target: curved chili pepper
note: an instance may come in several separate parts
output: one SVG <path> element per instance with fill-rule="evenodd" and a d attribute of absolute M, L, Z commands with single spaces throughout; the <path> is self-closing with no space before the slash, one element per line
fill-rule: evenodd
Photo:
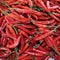
<path fill-rule="evenodd" d="M 36 21 L 36 23 L 43 24 L 49 24 L 54 23 L 54 22 L 53 18 L 51 21 Z"/>
<path fill-rule="evenodd" d="M 20 9 L 16 8 L 15 10 L 20 13 L 28 13 L 29 14 L 33 12 L 30 10 L 24 9 Z"/>
<path fill-rule="evenodd" d="M 23 27 L 31 29 L 32 29 L 36 28 L 32 25 L 21 24 Z"/>
<path fill-rule="evenodd" d="M 40 7 L 40 5 L 37 0 L 34 0 L 36 6 L 39 7 Z"/>
<path fill-rule="evenodd" d="M 9 55 L 7 54 L 11 52 L 8 48 L 2 47 L 1 46 L 0 51 L 5 51 L 7 52 L 2 54 L 4 55 L 0 55 L 0 57 L 7 57 Z"/>
<path fill-rule="evenodd" d="M 40 53 L 42 54 L 36 53 L 28 52 L 24 52 L 26 53 L 33 56 L 41 56 L 45 54 Z"/>
<path fill-rule="evenodd" d="M 35 39 L 35 40 L 39 40 L 43 39 L 48 36 L 52 34 L 53 34 L 53 33 L 57 27 L 55 29 L 47 33 L 40 36 L 36 38 Z"/>
<path fill-rule="evenodd" d="M 52 58 L 56 60 L 56 59 L 59 60 L 60 52 L 60 6 L 59 8 L 60 4 L 59 5 L 60 1 L 58 0 L 48 0 L 50 1 L 46 0 L 3 0 L 1 1 L 0 2 L 0 58 L 3 60 L 50 60 Z"/>
<path fill-rule="evenodd" d="M 30 36 L 26 35 L 28 34 L 23 31 L 20 31 L 21 34 L 28 38 Z"/>
<path fill-rule="evenodd" d="M 52 13 L 56 16 L 59 17 L 60 15 L 60 14 L 56 13 Z"/>
<path fill-rule="evenodd" d="M 45 25 L 39 24 L 33 20 L 32 19 L 32 23 L 37 26 L 41 28 L 42 27 L 48 27 Z"/>
<path fill-rule="evenodd" d="M 26 43 L 22 50 L 21 49 L 20 54 L 24 52 L 29 46 L 29 43 Z"/>
<path fill-rule="evenodd" d="M 56 5 L 52 7 L 51 8 L 50 3 L 51 2 L 47 1 L 47 6 L 49 10 L 51 10 L 59 8 L 59 6 L 56 6 Z"/>
<path fill-rule="evenodd" d="M 41 54 L 47 54 L 47 52 L 41 51 L 33 48 L 33 51 L 35 51 Z"/>
<path fill-rule="evenodd" d="M 34 14 L 31 15 L 37 20 L 38 19 L 36 15 Z"/>
<path fill-rule="evenodd" d="M 19 39 L 14 40 L 14 44 L 10 45 L 6 45 L 7 48 L 14 48 L 19 44 L 21 37 L 20 35 L 18 38 Z"/>
<path fill-rule="evenodd" d="M 55 50 L 55 51 L 59 56 L 60 54 L 58 51 L 58 49 L 51 37 L 47 37 L 51 40 L 46 43 L 50 43 L 47 45 L 51 45 L 48 47 L 50 47 Z"/>
<path fill-rule="evenodd" d="M 16 35 L 14 31 L 10 25 L 8 25 L 7 28 L 14 37 L 16 37 Z"/>
<path fill-rule="evenodd" d="M 15 6 L 15 4 L 13 8 L 17 7 L 20 8 L 30 10 L 30 8 L 26 6 L 20 5 Z"/>
<path fill-rule="evenodd" d="M 4 17 L 3 15 L 0 19 L 0 27 L 4 19 Z"/>
<path fill-rule="evenodd" d="M 58 36 L 55 40 L 56 43 L 60 38 L 60 36 Z"/>
<path fill-rule="evenodd" d="M 29 55 L 27 54 L 25 54 L 23 55 L 18 58 L 19 60 L 24 58 Z"/>
<path fill-rule="evenodd" d="M 29 34 L 31 34 L 30 31 L 25 28 L 21 26 L 15 26 L 20 29 L 21 29 Z"/>
<path fill-rule="evenodd" d="M 34 7 L 33 6 L 32 0 L 27 0 L 28 3 L 30 7 Z"/>

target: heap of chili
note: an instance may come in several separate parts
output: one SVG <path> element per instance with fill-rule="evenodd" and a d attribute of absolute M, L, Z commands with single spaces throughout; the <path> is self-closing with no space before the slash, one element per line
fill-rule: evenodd
<path fill-rule="evenodd" d="M 0 59 L 3 60 L 49 60 L 51 59 L 56 60 L 60 60 L 60 0 L 0 0 Z"/>

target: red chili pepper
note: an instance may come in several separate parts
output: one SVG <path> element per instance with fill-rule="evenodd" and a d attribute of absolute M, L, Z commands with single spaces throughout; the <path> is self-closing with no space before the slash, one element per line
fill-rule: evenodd
<path fill-rule="evenodd" d="M 4 17 L 3 15 L 0 19 L 0 27 L 4 19 Z"/>
<path fill-rule="evenodd" d="M 59 18 L 58 19 L 55 15 L 51 14 L 50 16 L 58 21 L 60 21 Z"/>
<path fill-rule="evenodd" d="M 29 14 L 33 12 L 31 10 L 23 9 L 16 8 L 15 10 L 20 13 L 25 13 Z"/>
<path fill-rule="evenodd" d="M 47 44 L 50 45 L 50 47 L 54 49 L 57 54 L 60 55 L 60 52 L 59 54 L 58 49 L 53 40 L 51 37 L 47 37 L 50 39 L 50 43 L 48 40 Z M 49 43 L 50 44 L 48 44 L 48 43 Z"/>
<path fill-rule="evenodd" d="M 17 6 L 13 5 L 14 7 L 13 8 L 17 7 L 20 8 L 30 10 L 30 8 L 28 6 L 18 5 Z"/>
<path fill-rule="evenodd" d="M 41 27 L 39 28 L 44 27 L 48 27 L 45 25 L 39 24 L 36 22 L 32 20 L 32 23 L 38 27 Z"/>
<path fill-rule="evenodd" d="M 6 38 L 8 38 L 17 39 L 8 34 L 5 34 L 2 30 L 1 32 L 3 37 Z"/>
<path fill-rule="evenodd" d="M 57 10 L 55 11 L 59 13 L 60 11 L 59 9 L 55 9 Z"/>
<path fill-rule="evenodd" d="M 7 38 L 8 43 L 6 44 L 13 44 L 13 40 L 9 38 Z"/>
<path fill-rule="evenodd" d="M 37 37 L 36 39 L 35 37 L 35 40 L 39 40 L 43 39 L 52 34 L 54 33 L 51 31 L 49 32 L 48 32 L 42 35 Z"/>
<path fill-rule="evenodd" d="M 35 40 L 39 40 L 43 39 L 52 34 L 53 34 L 53 32 L 58 28 L 56 27 L 55 29 L 42 35 L 37 37 L 36 39 L 35 37 Z"/>
<path fill-rule="evenodd" d="M 1 25 L 1 30 L 3 30 L 5 28 L 6 24 L 7 24 L 5 20 L 4 20 Z"/>
<path fill-rule="evenodd" d="M 32 17 L 36 19 L 37 21 L 38 19 L 38 17 L 34 14 L 32 14 Z"/>
<path fill-rule="evenodd" d="M 31 34 L 30 31 L 25 28 L 21 26 L 15 26 L 20 29 L 21 29 L 26 32 L 26 33 Z"/>
<path fill-rule="evenodd" d="M 34 26 L 30 25 L 21 24 L 22 26 L 26 28 L 32 29 L 36 28 Z"/>
<path fill-rule="evenodd" d="M 56 43 L 60 38 L 60 36 L 58 36 L 55 40 Z"/>
<path fill-rule="evenodd" d="M 43 34 L 49 32 L 51 32 L 46 28 L 40 28 L 40 30 Z"/>
<path fill-rule="evenodd" d="M 26 22 L 24 23 L 28 23 L 30 20 L 30 18 L 26 18 L 22 15 L 17 14 L 19 13 L 13 12 L 11 12 L 15 15 L 17 15 L 18 19 L 15 20 L 18 20 L 23 23 Z"/>
<path fill-rule="evenodd" d="M 8 25 L 7 28 L 9 30 L 8 33 L 10 30 L 10 34 L 12 34 L 12 36 L 16 37 L 16 35 L 14 31 L 10 25 Z"/>
<path fill-rule="evenodd" d="M 34 7 L 33 6 L 32 0 L 27 0 L 28 3 L 30 7 Z"/>
<path fill-rule="evenodd" d="M 41 17 L 43 16 L 39 17 L 39 20 L 49 20 L 50 18 L 51 17 L 46 18 L 48 17 Z"/>
<path fill-rule="evenodd" d="M 50 16 L 58 21 L 60 20 L 52 14 L 50 14 L 50 12 L 46 6 L 45 5 L 43 1 L 41 0 L 39 1 L 38 1 L 46 11 L 46 13 L 47 11 Z"/>
<path fill-rule="evenodd" d="M 18 38 L 19 39 L 14 40 L 14 44 L 10 45 L 6 45 L 7 48 L 14 48 L 19 44 L 21 37 L 20 35 Z"/>
<path fill-rule="evenodd" d="M 56 6 L 56 5 L 52 7 L 51 8 L 50 3 L 51 2 L 47 1 L 47 6 L 49 10 L 51 10 L 59 8 L 59 6 Z"/>
<path fill-rule="evenodd" d="M 2 41 L 1 40 L 2 46 L 5 46 L 7 42 L 7 39 L 3 38 L 1 39 Z"/>
<path fill-rule="evenodd" d="M 4 0 L 0 1 L 0 58 L 3 60 L 12 60 L 10 59 L 15 60 L 49 60 L 51 58 L 59 60 L 60 52 L 60 6 L 59 8 L 60 4 L 59 5 L 60 1 L 60 0 L 48 0 L 50 1 L 46 0 Z"/>
<path fill-rule="evenodd" d="M 33 48 L 33 51 L 37 52 L 41 54 L 47 54 L 47 52 L 41 51 Z"/>
<path fill-rule="evenodd" d="M 33 56 L 41 56 L 45 55 L 41 53 L 42 54 L 38 53 L 34 53 L 30 52 L 24 52 L 26 53 Z"/>
<path fill-rule="evenodd" d="M 37 0 L 34 0 L 35 3 L 37 7 L 40 7 L 40 5 Z"/>
<path fill-rule="evenodd" d="M 41 46 L 39 46 L 38 49 L 42 51 L 47 51 Z"/>
<path fill-rule="evenodd" d="M 48 8 L 47 8 L 42 0 L 37 0 L 47 12 L 49 12 Z"/>
<path fill-rule="evenodd" d="M 22 50 L 24 46 L 25 42 L 23 36 L 21 37 L 20 46 L 20 50 Z"/>
<path fill-rule="evenodd" d="M 20 31 L 21 34 L 28 38 L 29 37 L 26 32 L 22 31 Z"/>
<path fill-rule="evenodd" d="M 53 13 L 55 16 L 60 17 L 60 14 L 56 13 Z"/>
<path fill-rule="evenodd" d="M 21 49 L 20 54 L 24 52 L 29 46 L 29 43 L 26 43 L 22 50 Z"/>
<path fill-rule="evenodd" d="M 29 55 L 27 54 L 25 54 L 23 55 L 18 58 L 19 60 L 24 58 Z"/>
<path fill-rule="evenodd" d="M 47 60 L 51 57 L 48 56 L 44 59 Z"/>
<path fill-rule="evenodd" d="M 53 18 L 51 21 L 36 21 L 36 23 L 43 24 L 50 24 L 54 23 L 54 22 Z"/>
<path fill-rule="evenodd" d="M 9 55 L 7 54 L 11 52 L 8 48 L 2 47 L 1 46 L 0 51 L 4 52 L 3 51 L 7 52 L 2 54 L 4 55 L 1 54 L 0 57 L 7 57 Z"/>

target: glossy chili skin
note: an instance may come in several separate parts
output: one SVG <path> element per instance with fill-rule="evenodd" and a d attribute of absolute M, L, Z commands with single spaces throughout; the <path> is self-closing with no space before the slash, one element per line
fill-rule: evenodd
<path fill-rule="evenodd" d="M 0 3 L 0 58 L 3 60 L 47 60 L 51 59 L 51 58 L 55 60 L 59 60 L 60 58 L 60 6 L 59 8 L 60 4 L 60 0 L 1 0 Z"/>

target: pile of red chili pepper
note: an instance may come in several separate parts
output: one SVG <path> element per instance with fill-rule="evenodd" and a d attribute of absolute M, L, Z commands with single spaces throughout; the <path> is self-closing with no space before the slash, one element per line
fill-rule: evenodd
<path fill-rule="evenodd" d="M 3 60 L 60 60 L 60 0 L 0 0 L 0 59 Z"/>

